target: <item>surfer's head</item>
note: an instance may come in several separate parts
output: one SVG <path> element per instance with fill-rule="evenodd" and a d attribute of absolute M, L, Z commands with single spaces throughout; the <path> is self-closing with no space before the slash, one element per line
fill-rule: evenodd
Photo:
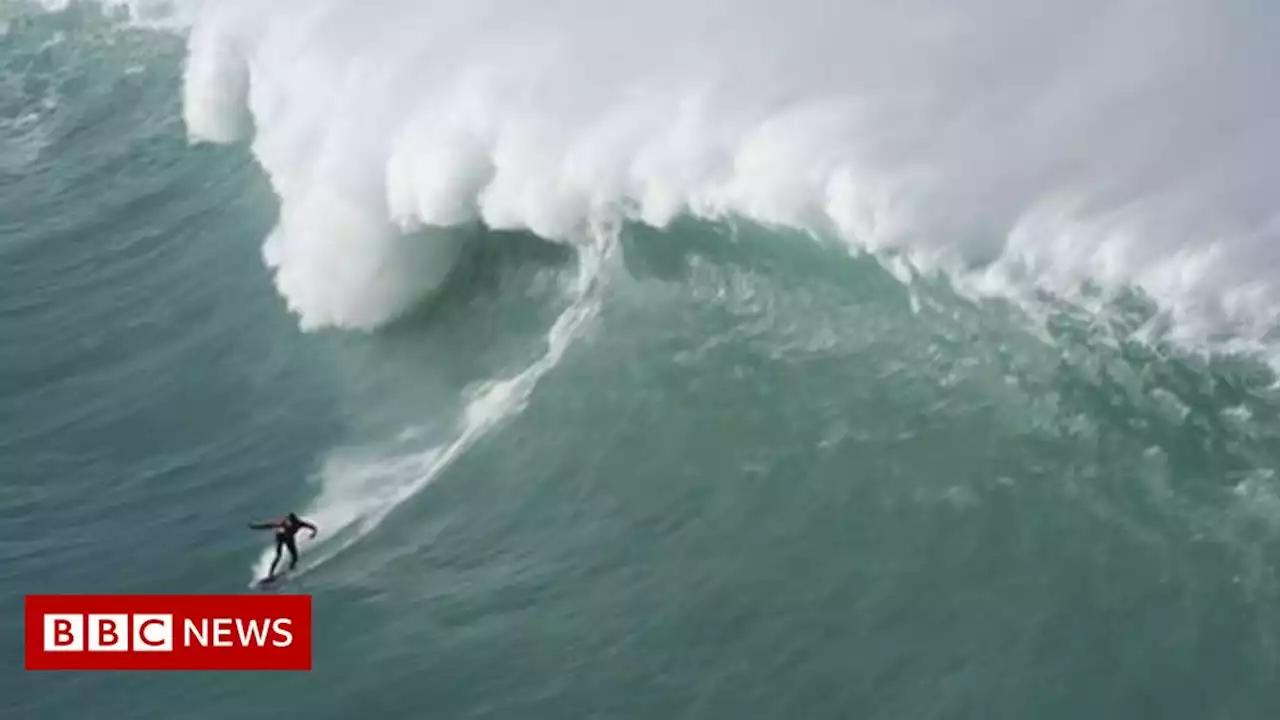
<path fill-rule="evenodd" d="M 299 522 L 299 517 L 293 512 L 288 513 L 288 521 L 295 523 Z"/>

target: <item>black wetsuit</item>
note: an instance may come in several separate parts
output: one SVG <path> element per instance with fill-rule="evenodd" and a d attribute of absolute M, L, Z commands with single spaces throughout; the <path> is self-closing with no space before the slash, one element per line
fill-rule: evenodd
<path fill-rule="evenodd" d="M 287 548 L 290 555 L 290 571 L 295 567 L 298 559 L 298 553 L 294 538 L 300 529 L 307 528 L 311 530 L 313 537 L 316 532 L 316 526 L 293 515 L 270 523 L 256 524 L 250 526 L 255 529 L 274 529 L 276 545 L 275 550 L 275 556 L 272 562 L 268 577 L 274 577 L 276 567 L 280 560 L 282 548 Z"/>

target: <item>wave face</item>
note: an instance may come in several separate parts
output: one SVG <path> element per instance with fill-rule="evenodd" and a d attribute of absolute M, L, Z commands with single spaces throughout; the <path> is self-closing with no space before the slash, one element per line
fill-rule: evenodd
<path fill-rule="evenodd" d="M 238 592 L 268 569 L 273 549 L 243 523 L 294 510 L 321 526 L 285 587 L 315 597 L 316 669 L 305 676 L 148 677 L 24 675 L 0 656 L 0 717 L 65 718 L 183 717 L 385 717 L 1124 718 L 1267 720 L 1280 716 L 1280 385 L 1275 381 L 1278 140 L 1272 116 L 1280 12 L 1263 3 L 1116 0 L 847 2 L 499 0 L 31 0 L 0 5 L 0 591 L 0 639 L 19 636 L 17 597 L 29 592 Z"/>

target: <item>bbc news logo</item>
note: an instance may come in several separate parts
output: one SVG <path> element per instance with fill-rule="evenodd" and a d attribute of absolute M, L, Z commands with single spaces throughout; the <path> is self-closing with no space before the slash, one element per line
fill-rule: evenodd
<path fill-rule="evenodd" d="M 44 637 L 43 648 L 45 652 L 109 651 L 172 652 L 174 644 L 174 620 L 172 614 L 50 614 L 44 615 Z M 219 617 L 195 619 L 187 618 L 183 621 L 182 644 L 187 647 L 264 647 L 268 644 L 273 647 L 289 647 L 293 641 L 290 618 L 259 619 Z"/>
<path fill-rule="evenodd" d="M 303 595 L 27 595 L 25 603 L 25 657 L 27 670 L 311 670 L 311 598 Z"/>

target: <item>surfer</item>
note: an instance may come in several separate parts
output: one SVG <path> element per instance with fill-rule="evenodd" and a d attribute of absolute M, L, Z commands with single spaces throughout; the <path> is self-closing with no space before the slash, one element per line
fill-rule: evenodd
<path fill-rule="evenodd" d="M 310 530 L 312 539 L 316 536 L 317 530 L 315 525 L 301 519 L 291 511 L 285 518 L 262 523 L 250 523 L 249 527 L 256 530 L 271 529 L 275 530 L 275 556 L 273 560 L 266 580 L 274 579 L 276 567 L 281 558 L 281 548 L 287 548 L 291 559 L 289 569 L 293 570 L 298 560 L 298 553 L 294 538 L 300 529 L 305 527 Z"/>

